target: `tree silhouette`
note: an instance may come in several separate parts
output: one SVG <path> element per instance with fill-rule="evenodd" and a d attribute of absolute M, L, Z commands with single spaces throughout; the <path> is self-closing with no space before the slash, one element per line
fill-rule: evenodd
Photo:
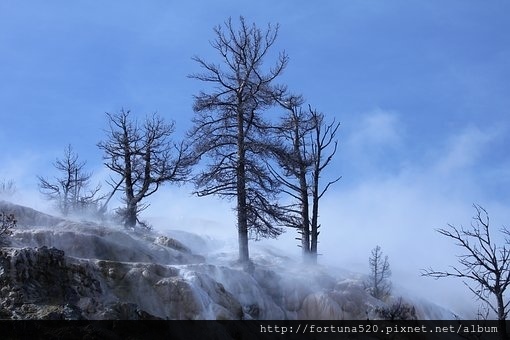
<path fill-rule="evenodd" d="M 477 298 L 482 301 L 496 314 L 499 321 L 499 331 L 502 339 L 507 339 L 506 321 L 510 301 L 506 301 L 505 293 L 510 283 L 510 254 L 509 241 L 510 232 L 506 227 L 499 230 L 505 238 L 505 244 L 497 246 L 490 234 L 490 221 L 488 213 L 482 206 L 474 204 L 475 212 L 470 228 L 466 229 L 462 227 L 458 228 L 448 223 L 448 229 L 437 229 L 437 232 L 453 240 L 455 244 L 462 248 L 464 253 L 458 256 L 459 266 L 452 266 L 450 271 L 423 270 L 421 275 L 436 278 L 454 277 L 463 279 L 464 283 Z M 495 301 L 490 299 L 495 297 Z"/>
<path fill-rule="evenodd" d="M 126 228 L 135 228 L 139 213 L 147 207 L 143 200 L 157 191 L 161 185 L 167 182 L 179 183 L 185 180 L 189 174 L 192 159 L 186 152 L 186 147 L 184 143 L 174 144 L 170 141 L 170 137 L 174 131 L 174 124 L 165 122 L 162 118 L 155 114 L 146 117 L 142 125 L 135 120 L 131 119 L 129 111 L 121 110 L 119 114 L 107 114 L 109 125 L 106 139 L 98 143 L 98 147 L 104 151 L 105 166 L 121 178 L 110 182 L 114 192 L 120 189 L 124 194 L 124 201 L 126 205 L 118 211 L 122 218 Z"/>
<path fill-rule="evenodd" d="M 269 26 L 263 31 L 254 24 L 249 26 L 241 16 L 239 28 L 235 27 L 231 19 L 214 29 L 216 38 L 211 44 L 221 58 L 221 64 L 215 64 L 198 57 L 193 58 L 205 72 L 198 74 L 194 74 L 189 77 L 213 85 L 211 91 L 207 93 L 202 91 L 194 97 L 194 126 L 189 135 L 193 139 L 196 157 L 206 156 L 211 162 L 195 178 L 197 196 L 215 195 L 236 200 L 237 224 L 239 247 L 239 260 L 247 269 L 250 265 L 248 243 L 249 235 L 256 237 L 276 237 L 282 230 L 275 226 L 275 216 L 281 213 L 278 205 L 274 203 L 277 183 L 267 170 L 264 160 L 268 155 L 267 145 L 268 123 L 263 116 L 263 112 L 275 104 L 274 98 L 284 92 L 286 88 L 274 84 L 277 77 L 281 74 L 287 63 L 288 58 L 285 53 L 280 53 L 274 66 L 264 71 L 263 64 L 277 37 L 278 27 Z"/>
<path fill-rule="evenodd" d="M 282 171 L 276 170 L 269 161 L 268 167 L 279 182 L 283 191 L 295 201 L 284 208 L 287 213 L 283 222 L 287 226 L 297 228 L 299 232 L 302 250 L 305 260 L 316 263 L 317 259 L 319 228 L 319 206 L 320 200 L 331 185 L 337 182 L 341 177 L 336 178 L 322 187 L 321 175 L 323 171 L 330 163 L 337 149 L 337 143 L 334 139 L 340 124 L 334 121 L 329 124 L 325 123 L 323 114 L 316 111 L 309 106 L 307 110 L 302 108 L 302 100 L 300 96 L 291 96 L 277 101 L 286 111 L 279 126 L 275 128 L 275 139 L 270 147 L 273 154 Z"/>
<path fill-rule="evenodd" d="M 17 226 L 17 221 L 13 213 L 0 212 L 0 246 L 3 245 L 7 244 L 6 237 L 12 235 L 12 229 Z"/>
<path fill-rule="evenodd" d="M 391 291 L 391 283 L 389 279 L 391 275 L 390 264 L 389 266 L 388 256 L 383 256 L 383 254 L 380 246 L 376 246 L 372 251 L 369 260 L 369 267 L 370 271 L 369 275 L 368 280 L 365 281 L 365 287 L 370 294 L 374 297 L 381 300 L 386 299 L 390 295 Z"/>
<path fill-rule="evenodd" d="M 78 154 L 74 152 L 70 144 L 64 149 L 64 158 L 56 160 L 53 164 L 55 168 L 61 174 L 52 181 L 38 175 L 40 192 L 48 199 L 55 202 L 57 206 L 65 217 L 71 212 L 81 212 L 88 211 L 93 207 L 96 211 L 98 203 L 105 197 L 99 194 L 101 187 L 99 184 L 91 189 L 89 188 L 89 184 L 92 174 L 84 170 L 86 163 L 85 161 L 80 161 Z"/>
<path fill-rule="evenodd" d="M 14 181 L 12 180 L 1 179 L 0 182 L 0 197 L 4 197 L 8 198 L 12 196 L 16 193 L 16 186 Z"/>

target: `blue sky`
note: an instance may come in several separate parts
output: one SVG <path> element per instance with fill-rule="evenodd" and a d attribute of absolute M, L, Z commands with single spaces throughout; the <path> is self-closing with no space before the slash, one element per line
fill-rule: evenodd
<path fill-rule="evenodd" d="M 328 193 L 321 213 L 324 239 L 321 245 L 324 254 L 335 253 L 335 262 L 324 257 L 323 262 L 363 271 L 371 248 L 378 244 L 394 260 L 393 271 L 396 280 L 412 286 L 419 270 L 430 265 L 441 267 L 454 262 L 456 249 L 435 234 L 433 229 L 450 223 L 468 225 L 473 212 L 471 204 L 477 201 L 488 209 L 496 228 L 510 221 L 510 162 L 509 151 L 510 107 L 510 3 L 502 0 L 486 1 L 462 0 L 440 1 L 378 0 L 215 2 L 136 1 L 3 1 L 0 5 L 0 143 L 3 149 L 0 178 L 14 179 L 20 192 L 16 199 L 39 206 L 36 175 L 53 176 L 52 163 L 70 142 L 99 181 L 107 176 L 97 144 L 103 137 L 106 124 L 105 112 L 116 112 L 123 107 L 140 116 L 156 111 L 177 123 L 177 139 L 191 126 L 192 96 L 204 86 L 186 75 L 200 70 L 190 57 L 197 55 L 211 61 L 218 60 L 209 44 L 214 37 L 212 28 L 230 17 L 245 16 L 248 21 L 264 26 L 269 22 L 281 24 L 274 52 L 285 50 L 291 59 L 281 80 L 295 92 L 302 93 L 310 104 L 341 123 L 338 154 L 329 170 L 331 178 L 342 174 L 342 180 Z M 217 227 L 235 235 L 232 214 L 228 204 L 219 200 L 191 198 L 187 186 L 179 188 L 168 187 L 154 197 L 149 215 L 155 220 L 175 228 L 184 223 L 208 229 Z M 430 280 L 425 283 L 446 291 L 447 287 Z M 291 242 L 294 236 L 289 233 L 279 243 Z"/>

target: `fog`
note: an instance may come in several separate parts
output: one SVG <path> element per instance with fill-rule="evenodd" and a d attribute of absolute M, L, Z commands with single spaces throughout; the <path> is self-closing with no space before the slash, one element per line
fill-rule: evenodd
<path fill-rule="evenodd" d="M 470 203 L 457 194 L 434 189 L 430 184 L 416 181 L 413 185 L 394 179 L 364 184 L 345 191 L 335 190 L 325 197 L 321 206 L 321 233 L 319 237 L 319 264 L 327 270 L 345 270 L 361 276 L 368 274 L 368 259 L 371 250 L 378 244 L 389 258 L 392 274 L 391 278 L 395 295 L 411 296 L 415 299 L 423 298 L 466 318 L 473 318 L 479 306 L 461 280 L 449 279 L 436 280 L 421 276 L 420 271 L 427 268 L 444 269 L 456 264 L 456 256 L 462 250 L 433 230 L 450 224 L 469 226 L 474 210 Z M 142 215 L 157 231 L 185 232 L 177 235 L 184 238 L 187 233 L 194 233 L 209 241 L 206 251 L 214 253 L 217 246 L 218 253 L 227 249 L 235 252 L 237 246 L 234 211 L 230 202 L 213 197 L 197 198 L 190 194 L 193 187 L 187 185 L 180 187 L 164 187 L 150 199 L 151 205 Z M 298 233 L 294 230 L 288 230 L 277 239 L 250 242 L 252 250 L 260 245 L 268 246 L 281 256 L 290 258 L 297 263 L 301 260 L 301 251 L 295 238 Z M 55 214 L 54 209 L 35 192 L 18 190 L 10 200 L 43 211 Z M 503 206 L 490 202 L 484 206 L 489 212 L 494 230 L 503 225 L 509 217 Z M 200 253 L 203 244 L 192 247 Z"/>
<path fill-rule="evenodd" d="M 450 278 L 438 280 L 421 276 L 421 271 L 430 268 L 446 270 L 457 263 L 457 257 L 463 250 L 434 230 L 449 225 L 469 227 L 474 213 L 473 204 L 479 204 L 488 210 L 494 240 L 500 245 L 503 241 L 496 232 L 510 220 L 506 197 L 499 195 L 501 188 L 494 189 L 496 183 L 506 184 L 508 170 L 502 171 L 498 162 L 496 167 L 482 167 L 484 156 L 491 149 L 498 148 L 504 130 L 497 128 L 478 128 L 467 126 L 455 130 L 441 143 L 433 143 L 424 149 L 421 161 L 401 150 L 410 138 L 398 113 L 375 110 L 364 115 L 343 130 L 339 153 L 333 171 L 341 172 L 343 179 L 329 190 L 321 202 L 320 210 L 319 263 L 326 266 L 345 269 L 356 273 L 367 274 L 370 251 L 378 244 L 388 256 L 392 271 L 392 281 L 397 290 L 425 298 L 468 318 L 473 318 L 480 305 L 460 279 Z M 153 198 L 151 206 L 145 214 L 158 228 L 181 229 L 220 238 L 229 238 L 235 243 L 235 214 L 230 203 L 214 197 L 200 198 L 191 196 L 192 186 L 166 187 Z M 276 240 L 264 240 L 260 242 L 278 248 L 296 259 L 300 258 L 296 230 L 289 230 Z M 380 169 L 381 158 L 395 157 L 395 166 L 391 169 Z"/>
<path fill-rule="evenodd" d="M 482 205 L 489 213 L 493 233 L 510 221 L 510 216 L 503 188 L 509 177 L 503 162 L 489 163 L 497 166 L 484 166 L 484 155 L 490 150 L 499 147 L 504 130 L 466 126 L 451 132 L 446 140 L 423 147 L 423 157 L 419 159 L 403 148 L 412 138 L 406 129 L 401 116 L 394 112 L 377 109 L 363 115 L 342 127 L 339 150 L 327 175 L 331 177 L 342 175 L 342 179 L 325 194 L 320 206 L 319 263 L 327 267 L 344 269 L 361 274 L 367 274 L 370 251 L 378 244 L 388 256 L 392 271 L 392 281 L 396 290 L 423 297 L 469 318 L 478 308 L 478 304 L 461 280 L 449 279 L 436 280 L 419 275 L 421 270 L 429 268 L 444 270 L 455 264 L 461 250 L 434 230 L 448 225 L 469 226 L 474 213 L 473 202 Z M 214 197 L 199 198 L 192 195 L 193 188 L 191 184 L 180 186 L 164 186 L 146 201 L 150 206 L 140 217 L 151 223 L 156 230 L 180 230 L 228 242 L 235 248 L 236 238 L 234 203 Z M 17 190 L 11 201 L 50 213 L 57 213 L 51 204 L 44 201 L 37 189 L 36 172 L 42 160 L 35 155 L 8 160 L 0 173 L 0 178 L 12 179 L 16 184 Z M 288 230 L 276 240 L 264 240 L 259 243 L 273 246 L 299 262 L 300 256 L 296 230 Z M 97 169 L 90 183 L 104 183 L 110 174 L 104 169 Z M 113 209 L 121 204 L 117 197 L 108 208 Z M 394 159 L 392 167 L 387 168 L 388 159 Z"/>
<path fill-rule="evenodd" d="M 417 298 L 421 297 L 453 311 L 457 314 L 466 318 L 473 317 L 478 308 L 478 303 L 460 280 L 450 279 L 436 280 L 419 275 L 421 270 L 431 267 L 438 269 L 448 269 L 450 265 L 456 265 L 456 256 L 461 250 L 446 239 L 435 232 L 434 228 L 445 227 L 447 223 L 469 225 L 473 210 L 470 204 L 440 197 L 433 205 L 429 200 L 433 197 L 421 196 L 413 189 L 404 190 L 400 188 L 399 195 L 377 201 L 382 192 L 386 192 L 390 188 L 373 186 L 369 196 L 363 194 L 364 188 L 354 189 L 346 193 L 331 195 L 325 199 L 321 208 L 321 233 L 319 237 L 319 264 L 332 269 L 342 269 L 363 275 L 368 274 L 368 259 L 371 250 L 377 245 L 381 246 L 384 254 L 388 255 L 392 272 L 391 280 L 397 294 L 409 294 Z M 170 229 L 183 230 L 230 242 L 235 247 L 236 241 L 235 216 L 230 203 L 213 198 L 198 198 L 189 196 L 185 188 L 167 188 L 161 192 L 146 213 L 147 219 L 158 229 Z M 251 246 L 258 244 L 271 245 L 281 253 L 300 262 L 301 251 L 295 238 L 298 236 L 296 230 L 288 230 L 275 240 L 252 241 Z M 490 206 L 493 216 L 500 215 L 494 223 L 502 219 L 504 213 L 500 206 Z"/>
<path fill-rule="evenodd" d="M 4 147 L 0 179 L 15 181 L 16 193 L 5 199 L 52 214 L 59 214 L 50 202 L 44 201 L 37 187 L 37 174 L 52 179 L 58 175 L 51 162 L 62 157 L 63 148 L 70 142 L 92 173 L 91 187 L 101 182 L 105 193 L 110 172 L 104 167 L 96 143 L 104 137 L 105 112 L 117 112 L 122 106 L 140 116 L 156 111 L 177 122 L 176 140 L 191 125 L 192 97 L 203 86 L 185 77 L 201 69 L 191 58 L 194 54 L 216 63 L 208 41 L 214 38 L 211 28 L 241 14 L 263 26 L 268 22 L 282 24 L 276 50 L 288 50 L 290 62 L 282 79 L 292 92 L 300 93 L 329 120 L 340 122 L 338 151 L 321 179 L 343 177 L 324 196 L 320 205 L 319 265 L 367 274 L 370 251 L 378 244 L 389 258 L 395 292 L 420 296 L 471 318 L 479 306 L 461 280 L 450 279 L 434 280 L 420 275 L 422 268 L 445 270 L 456 263 L 461 250 L 434 230 L 449 225 L 470 226 L 474 202 L 488 209 L 493 233 L 510 222 L 510 178 L 508 106 L 508 60 L 508 21 L 500 5 L 443 3 L 438 4 L 404 2 L 389 3 L 334 1 L 322 4 L 268 3 L 205 3 L 198 12 L 192 3 L 108 6 L 19 6 L 13 2 L 2 7 L 0 24 L 13 38 L 5 39 L 5 51 L 0 58 L 5 81 L 0 92 L 3 108 L 0 141 Z M 139 216 L 160 231 L 174 230 L 190 232 L 219 241 L 210 245 L 236 247 L 236 221 L 233 203 L 214 197 L 199 198 L 192 195 L 193 186 L 189 183 L 179 187 L 166 185 L 144 202 L 151 205 Z M 301 254 L 295 230 L 288 230 L 277 239 L 259 241 L 300 262 Z M 108 205 L 111 211 L 122 204 L 118 196 Z"/>

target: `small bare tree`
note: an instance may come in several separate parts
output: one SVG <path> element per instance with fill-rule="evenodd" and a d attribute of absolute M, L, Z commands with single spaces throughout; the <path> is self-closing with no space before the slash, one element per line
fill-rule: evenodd
<path fill-rule="evenodd" d="M 11 180 L 2 179 L 1 181 L 0 179 L 0 197 L 8 198 L 14 195 L 16 191 L 16 187 L 14 182 L 15 181 Z"/>
<path fill-rule="evenodd" d="M 40 192 L 48 199 L 55 202 L 60 211 L 66 216 L 71 212 L 78 212 L 89 211 L 91 207 L 97 208 L 98 202 L 104 198 L 99 193 L 101 187 L 99 184 L 93 188 L 89 188 L 89 184 L 92 174 L 84 171 L 86 162 L 79 161 L 79 156 L 73 150 L 71 145 L 68 145 L 64 151 L 64 158 L 56 160 L 53 164 L 55 168 L 61 174 L 52 181 L 38 175 Z"/>
<path fill-rule="evenodd" d="M 365 282 L 365 289 L 374 297 L 381 300 L 385 300 L 390 295 L 391 291 L 391 283 L 389 279 L 391 275 L 390 264 L 389 266 L 388 256 L 383 256 L 383 254 L 380 246 L 376 246 L 372 251 L 369 260 L 369 265 L 370 273 L 368 278 Z"/>
<path fill-rule="evenodd" d="M 417 320 L 416 310 L 414 306 L 408 303 L 404 302 L 402 296 L 388 306 L 384 307 L 379 307 L 374 310 L 383 320 L 388 320 L 392 321 L 399 320 Z"/>
<path fill-rule="evenodd" d="M 129 111 L 122 110 L 117 114 L 107 114 L 109 126 L 106 139 L 98 143 L 98 147 L 104 151 L 105 166 L 119 176 L 120 179 L 110 181 L 113 190 L 108 199 L 108 201 L 117 190 L 124 192 L 124 201 L 126 205 L 118 211 L 126 228 L 134 228 L 137 222 L 144 226 L 138 219 L 139 213 L 148 206 L 141 201 L 157 191 L 161 185 L 167 182 L 179 183 L 185 180 L 189 174 L 189 170 L 192 163 L 192 158 L 187 156 L 185 143 L 175 144 L 169 139 L 174 131 L 174 123 L 166 123 L 162 118 L 155 114 L 147 116 L 143 124 L 139 124 L 136 120 L 131 119 Z"/>
<path fill-rule="evenodd" d="M 448 229 L 436 229 L 440 234 L 455 241 L 456 245 L 460 246 L 465 253 L 459 256 L 459 266 L 452 266 L 450 271 L 423 270 L 421 275 L 436 278 L 454 277 L 461 278 L 470 291 L 481 301 L 485 303 L 497 316 L 499 323 L 499 331 L 502 339 L 508 339 L 505 321 L 508 315 L 508 308 L 510 301 L 506 301 L 505 296 L 506 290 L 510 284 L 510 231 L 504 227 L 500 231 L 505 238 L 505 245 L 499 247 L 490 236 L 490 221 L 487 211 L 479 205 L 473 204 L 476 211 L 471 224 L 471 228 L 467 229 L 462 227 L 458 228 L 448 223 Z"/>
<path fill-rule="evenodd" d="M 8 236 L 12 235 L 12 230 L 15 226 L 16 228 L 17 221 L 14 215 L 15 214 L 10 213 L 0 212 L 0 245 L 4 245 L 7 243 L 6 238 Z"/>

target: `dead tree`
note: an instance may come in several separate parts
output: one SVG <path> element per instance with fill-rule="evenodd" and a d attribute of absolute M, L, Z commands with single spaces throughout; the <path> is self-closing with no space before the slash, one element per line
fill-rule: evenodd
<path fill-rule="evenodd" d="M 314 129 L 314 122 L 301 107 L 303 101 L 300 96 L 292 96 L 278 101 L 286 112 L 280 122 L 279 126 L 275 127 L 274 139 L 269 147 L 280 169 L 275 169 L 269 159 L 267 165 L 272 174 L 280 183 L 282 192 L 291 198 L 291 203 L 283 207 L 286 211 L 287 218 L 285 226 L 297 229 L 300 237 L 296 238 L 300 241 L 304 259 L 308 260 L 310 256 L 310 197 L 310 181 L 309 177 L 314 160 L 311 154 L 310 135 Z"/>
<path fill-rule="evenodd" d="M 0 197 L 10 198 L 11 197 L 16 193 L 16 186 L 14 180 L 9 180 L 3 179 L 1 180 L 0 181 Z"/>
<path fill-rule="evenodd" d="M 100 142 L 98 146 L 104 153 L 105 166 L 117 175 L 120 179 L 114 180 L 110 183 L 113 189 L 112 193 L 118 190 L 124 193 L 125 207 L 118 211 L 126 228 L 134 228 L 138 220 L 139 213 L 147 207 L 143 200 L 157 191 L 161 185 L 167 182 L 180 183 L 187 178 L 192 161 L 186 152 L 185 143 L 175 144 L 170 141 L 170 137 L 174 131 L 174 124 L 165 122 L 162 118 L 155 114 L 147 116 L 142 125 L 130 117 L 130 111 L 121 110 L 118 114 L 107 113 L 109 128 L 106 132 L 107 136 L 105 140 Z"/>
<path fill-rule="evenodd" d="M 416 310 L 414 306 L 410 304 L 405 302 L 401 296 L 389 306 L 375 308 L 375 313 L 379 315 L 382 320 L 396 321 L 397 320 L 417 320 Z"/>
<path fill-rule="evenodd" d="M 510 253 L 509 242 L 510 231 L 506 228 L 499 229 L 505 238 L 505 245 L 499 247 L 490 236 L 490 221 L 487 211 L 479 205 L 473 205 L 476 211 L 470 229 L 460 228 L 460 229 L 448 223 L 448 229 L 436 229 L 439 233 L 453 240 L 465 252 L 457 258 L 460 266 L 452 266 L 450 271 L 438 271 L 431 269 L 421 271 L 423 276 L 437 278 L 453 277 L 462 279 L 464 283 L 473 294 L 496 314 L 499 321 L 499 331 L 502 339 L 508 339 L 506 328 L 506 320 L 510 301 L 506 301 L 505 294 L 506 290 L 510 284 Z"/>
<path fill-rule="evenodd" d="M 372 251 L 369 260 L 369 267 L 370 271 L 368 279 L 365 282 L 365 289 L 374 297 L 381 300 L 386 299 L 390 295 L 391 291 L 391 283 L 389 279 L 391 275 L 390 264 L 389 266 L 388 256 L 383 256 L 380 246 L 376 246 Z"/>
<path fill-rule="evenodd" d="M 298 96 L 292 96 L 278 101 L 286 112 L 279 127 L 275 129 L 276 138 L 270 148 L 282 171 L 278 171 L 268 162 L 268 166 L 283 188 L 282 191 L 291 197 L 294 202 L 284 208 L 293 218 L 286 217 L 285 226 L 297 228 L 300 235 L 301 246 L 305 260 L 316 263 L 317 259 L 319 228 L 319 204 L 320 200 L 331 185 L 337 182 L 342 177 L 337 177 L 321 188 L 321 176 L 323 171 L 330 163 L 337 149 L 337 143 L 335 137 L 340 124 L 334 121 L 328 125 L 324 121 L 324 115 L 314 110 L 309 106 L 307 111 L 302 108 L 302 99 Z M 328 150 L 331 144 L 333 150 Z"/>
<path fill-rule="evenodd" d="M 79 160 L 79 156 L 73 150 L 71 145 L 68 145 L 64 151 L 64 158 L 56 160 L 53 164 L 55 168 L 61 174 L 52 181 L 38 175 L 39 183 L 39 190 L 47 199 L 55 202 L 59 210 L 66 216 L 71 212 L 84 212 L 96 207 L 104 197 L 99 194 L 101 187 L 98 183 L 97 187 L 90 188 L 89 185 L 92 173 L 83 171 L 87 162 Z"/>
<path fill-rule="evenodd" d="M 268 156 L 266 146 L 268 124 L 262 113 L 273 105 L 276 95 L 286 90 L 282 87 L 274 85 L 276 78 L 281 74 L 287 63 L 288 56 L 281 52 L 274 66 L 266 70 L 263 69 L 263 63 L 277 37 L 278 27 L 269 26 L 263 31 L 254 24 L 248 25 L 241 16 L 239 28 L 235 28 L 231 19 L 214 29 L 216 38 L 211 44 L 220 57 L 220 64 L 210 63 L 199 57 L 193 57 L 205 72 L 191 75 L 190 77 L 212 85 L 210 92 L 201 92 L 194 97 L 194 126 L 189 135 L 194 141 L 196 157 L 206 156 L 210 161 L 205 170 L 195 176 L 196 192 L 197 196 L 215 195 L 236 200 L 237 224 L 239 247 L 239 260 L 244 266 L 249 265 L 249 256 L 248 243 L 249 235 L 256 237 L 276 237 L 282 230 L 274 226 L 274 217 L 280 210 L 273 200 L 277 184 L 267 170 L 263 159 Z"/>
<path fill-rule="evenodd" d="M 17 223 L 17 221 L 13 213 L 0 212 L 0 246 L 6 245 L 8 243 L 7 241 L 7 237 L 12 235 L 12 229 L 16 227 Z"/>
<path fill-rule="evenodd" d="M 314 122 L 314 131 L 311 137 L 313 141 L 311 142 L 312 152 L 314 159 L 312 171 L 312 182 L 311 186 L 312 198 L 311 242 L 311 253 L 316 263 L 319 231 L 320 226 L 319 221 L 319 206 L 320 200 L 331 186 L 340 180 L 342 176 L 339 176 L 322 186 L 321 177 L 323 171 L 330 163 L 337 150 L 338 142 L 335 137 L 340 124 L 334 120 L 329 124 L 324 123 L 324 115 L 309 107 L 312 118 Z"/>

